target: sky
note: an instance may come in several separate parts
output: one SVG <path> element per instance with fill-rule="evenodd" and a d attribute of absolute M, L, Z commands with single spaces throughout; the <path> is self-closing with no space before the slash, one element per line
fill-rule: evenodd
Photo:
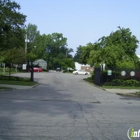
<path fill-rule="evenodd" d="M 13 0 L 21 6 L 20 12 L 27 16 L 26 21 L 26 26 L 29 23 L 36 25 L 38 30 L 42 34 L 62 33 L 67 39 L 68 48 L 73 48 L 75 54 L 78 46 L 80 45 L 85 46 L 88 42 L 94 43 L 103 36 L 108 36 L 112 31 L 115 32 L 118 28 L 118 26 L 125 28 L 129 28 L 132 34 L 136 36 L 139 41 L 140 39 L 140 0 Z M 135 54 L 140 54 L 140 44 L 137 50 Z"/>

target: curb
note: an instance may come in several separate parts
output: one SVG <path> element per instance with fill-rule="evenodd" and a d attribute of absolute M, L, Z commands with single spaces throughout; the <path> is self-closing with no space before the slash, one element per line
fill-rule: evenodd
<path fill-rule="evenodd" d="M 30 88 L 34 88 L 38 86 L 40 84 L 37 82 L 38 83 Z"/>
<path fill-rule="evenodd" d="M 140 95 L 136 95 L 132 93 L 116 93 L 116 95 L 125 96 L 133 97 L 138 98 L 140 98 Z M 91 83 L 87 81 L 84 79 L 83 79 L 85 82 L 91 84 L 89 85 L 93 85 L 98 88 L 102 90 L 107 91 L 106 89 L 94 84 L 95 83 Z"/>
<path fill-rule="evenodd" d="M 7 87 L 10 89 L 0 89 L 0 91 L 6 91 L 17 90 L 21 90 L 29 89 L 37 87 L 39 85 L 38 81 L 37 84 L 36 84 L 32 86 L 27 86 L 27 88 L 23 88 L 23 89 L 22 88 L 18 88 L 18 86 L 22 87 L 26 87 L 25 86 L 19 85 L 13 85 L 15 87 L 12 87 L 12 85 L 9 85 L 8 84 L 5 86 L 3 84 L 3 87 Z M 17 87 L 16 88 L 16 86 L 17 86 Z"/>
<path fill-rule="evenodd" d="M 125 96 L 133 97 L 138 98 L 140 98 L 140 95 L 137 95 L 129 93 L 116 93 L 116 95 Z"/>
<path fill-rule="evenodd" d="M 14 88 L 10 88 L 8 89 L 0 89 L 0 91 L 7 91 L 18 90 Z"/>

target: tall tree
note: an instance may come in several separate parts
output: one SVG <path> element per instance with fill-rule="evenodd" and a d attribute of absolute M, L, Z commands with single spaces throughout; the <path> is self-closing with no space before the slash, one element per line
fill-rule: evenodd
<path fill-rule="evenodd" d="M 33 47 L 39 45 L 37 44 L 38 42 L 37 38 L 40 37 L 40 33 L 37 29 L 37 26 L 34 24 L 29 23 L 27 26 L 26 28 L 25 26 L 25 38 L 27 45 L 27 52 L 33 51 L 31 50 L 35 48 Z"/>
<path fill-rule="evenodd" d="M 135 67 L 138 61 L 138 58 L 135 53 L 138 46 L 139 41 L 137 40 L 136 36 L 132 35 L 132 34 L 129 28 L 124 28 L 118 27 L 120 28 L 116 31 L 111 33 L 109 36 L 100 38 L 97 43 L 100 48 L 98 51 L 93 50 L 90 52 L 90 56 L 88 61 L 93 65 L 95 64 L 99 64 L 104 63 L 110 67 L 115 66 L 119 67 L 120 63 L 121 62 L 125 62 L 125 66 L 127 61 L 128 60 L 134 63 Z"/>
<path fill-rule="evenodd" d="M 53 33 L 46 36 L 46 55 L 45 53 L 46 59 L 51 69 L 52 68 L 56 68 L 57 66 L 61 66 L 61 62 L 68 57 L 70 57 L 70 52 L 74 50 L 70 48 L 67 48 L 67 38 L 63 37 L 63 34 L 59 33 Z"/>
<path fill-rule="evenodd" d="M 66 48 L 66 58 L 72 58 L 74 57 L 70 54 L 73 52 L 74 52 L 72 48 Z"/>
<path fill-rule="evenodd" d="M 83 47 L 82 45 L 79 45 L 79 47 L 77 47 L 77 49 L 76 53 L 74 57 L 74 61 L 80 63 L 82 63 L 82 59 Z"/>
<path fill-rule="evenodd" d="M 112 32 L 106 39 L 106 46 L 114 45 L 116 46 L 120 46 L 120 49 L 123 49 L 125 52 L 127 54 L 131 56 L 131 55 L 135 54 L 137 47 L 138 49 L 138 44 L 139 42 L 135 35 L 132 35 L 132 33 L 129 28 L 122 28 L 119 26 L 117 31 L 116 32 Z"/>
<path fill-rule="evenodd" d="M 74 61 L 84 64 L 87 64 L 89 60 L 91 50 L 92 51 L 96 51 L 100 49 L 100 48 L 99 44 L 95 43 L 92 44 L 91 42 L 87 44 L 85 45 L 87 46 L 81 46 L 81 45 L 77 48 L 77 52 L 74 57 Z"/>
<path fill-rule="evenodd" d="M 35 43 L 36 37 L 40 35 L 40 33 L 37 29 L 37 25 L 29 23 L 26 28 L 27 38 L 28 39 L 30 43 Z"/>
<path fill-rule="evenodd" d="M 0 32 L 0 50 L 8 49 L 10 48 L 17 47 L 21 46 L 22 43 L 24 43 L 24 36 L 22 28 L 23 28 L 26 17 L 26 16 L 22 14 L 19 11 L 21 6 L 14 1 L 8 0 L 0 0 Z"/>

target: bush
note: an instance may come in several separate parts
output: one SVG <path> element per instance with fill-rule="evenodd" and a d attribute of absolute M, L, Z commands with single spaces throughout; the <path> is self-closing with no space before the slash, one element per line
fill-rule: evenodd
<path fill-rule="evenodd" d="M 91 83 L 93 83 L 93 81 L 92 77 L 87 77 L 85 80 Z"/>
<path fill-rule="evenodd" d="M 7 72 L 11 71 L 9 72 L 15 72 L 15 68 L 10 68 L 6 67 L 5 70 Z"/>
<path fill-rule="evenodd" d="M 124 85 L 129 86 L 140 86 L 140 82 L 136 80 L 130 79 L 132 80 L 128 80 L 124 81 Z"/>
<path fill-rule="evenodd" d="M 140 86 L 140 82 L 136 80 L 132 79 L 127 80 L 121 79 L 115 79 L 110 82 L 105 83 L 104 85 L 107 86 L 137 86 L 135 87 Z"/>
<path fill-rule="evenodd" d="M 94 72 L 92 72 L 91 75 L 92 80 L 94 80 Z"/>
<path fill-rule="evenodd" d="M 8 78 L 12 81 L 17 81 L 16 77 L 11 76 Z"/>
<path fill-rule="evenodd" d="M 0 76 L 0 80 L 9 80 L 9 77 L 7 76 Z"/>
<path fill-rule="evenodd" d="M 29 82 L 30 80 L 30 78 L 23 78 L 24 83 L 25 82 Z"/>
<path fill-rule="evenodd" d="M 3 68 L 0 68 L 0 72 L 3 72 Z"/>

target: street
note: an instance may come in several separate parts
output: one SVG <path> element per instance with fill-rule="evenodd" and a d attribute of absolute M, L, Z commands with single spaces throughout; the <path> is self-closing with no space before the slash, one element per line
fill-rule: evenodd
<path fill-rule="evenodd" d="M 18 90 L 6 91 L 0 91 L 0 140 L 128 140 L 127 133 L 128 129 L 133 128 L 136 130 L 140 130 L 140 101 L 138 98 L 126 97 L 120 96 L 113 93 L 108 92 L 100 88 L 86 82 L 83 79 L 87 77 L 86 75 L 76 75 L 58 72 L 51 72 L 47 73 L 44 72 L 40 73 L 34 73 L 35 78 L 39 83 L 39 85 L 31 89 Z M 28 73 L 25 73 L 16 75 L 28 77 L 31 75 Z"/>

